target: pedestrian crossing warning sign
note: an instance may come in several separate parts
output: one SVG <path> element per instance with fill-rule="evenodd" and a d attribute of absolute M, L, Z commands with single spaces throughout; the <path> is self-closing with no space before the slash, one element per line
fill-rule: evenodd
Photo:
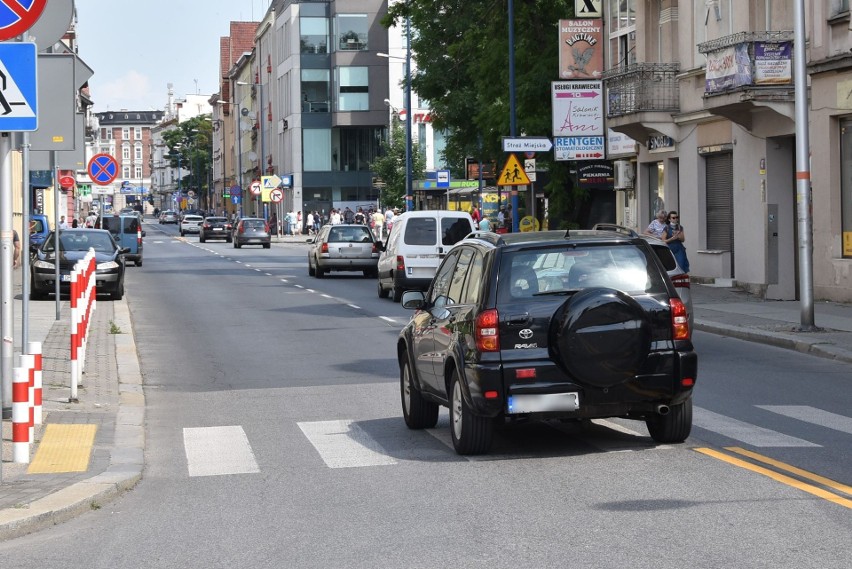
<path fill-rule="evenodd" d="M 502 186 L 517 186 L 530 185 L 531 183 L 529 178 L 523 167 L 520 164 L 517 158 L 514 154 L 510 154 L 508 159 L 497 181 L 497 185 Z"/>
<path fill-rule="evenodd" d="M 23 131 L 34 131 L 38 129 L 37 108 L 36 44 L 28 42 L 0 43 L 0 131 L 8 132 Z"/>

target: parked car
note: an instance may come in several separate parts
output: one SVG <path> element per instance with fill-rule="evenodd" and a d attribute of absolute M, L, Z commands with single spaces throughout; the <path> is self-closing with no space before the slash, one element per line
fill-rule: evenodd
<path fill-rule="evenodd" d="M 234 248 L 240 248 L 244 245 L 254 244 L 261 245 L 267 249 L 271 247 L 271 236 L 268 224 L 264 219 L 258 218 L 241 218 L 238 222 L 233 234 L 233 244 Z"/>
<path fill-rule="evenodd" d="M 160 213 L 159 224 L 178 224 L 178 215 L 176 211 L 171 210 L 167 210 Z"/>
<path fill-rule="evenodd" d="M 390 293 L 394 302 L 398 302 L 405 290 L 426 290 L 430 284 L 441 259 L 452 246 L 474 231 L 474 222 L 467 212 L 444 210 L 406 212 L 393 218 L 393 225 L 386 243 L 380 246 L 381 254 L 377 265 L 378 277 L 378 296 L 385 299 Z"/>
<path fill-rule="evenodd" d="M 232 241 L 232 226 L 227 217 L 213 217 L 211 216 L 204 219 L 199 232 L 199 241 L 202 243 L 209 239 L 223 239 L 229 243 Z"/>
<path fill-rule="evenodd" d="M 179 227 L 180 227 L 180 235 L 183 236 L 189 233 L 193 233 L 200 234 L 201 228 L 204 218 L 199 215 L 184 215 L 181 219 Z"/>
<path fill-rule="evenodd" d="M 652 438 L 661 443 L 683 442 L 691 432 L 693 387 L 697 377 L 697 357 L 692 346 L 686 309 L 653 249 L 643 238 L 612 231 L 574 230 L 510 234 L 478 233 L 459 243 L 445 256 L 428 291 L 408 291 L 402 296 L 403 307 L 416 311 L 399 336 L 397 346 L 403 416 L 409 429 L 432 428 L 437 422 L 439 405 L 450 407 L 451 438 L 458 454 L 474 454 L 488 452 L 495 421 L 533 418 L 571 420 L 618 417 L 645 421 Z"/>
<path fill-rule="evenodd" d="M 689 275 L 678 263 L 673 253 L 666 243 L 660 239 L 649 235 L 639 234 L 628 228 L 610 224 L 596 224 L 593 229 L 618 231 L 633 236 L 640 236 L 650 244 L 662 263 L 680 298 L 687 308 L 690 330 L 694 330 L 694 316 Z"/>
<path fill-rule="evenodd" d="M 70 293 L 71 272 L 76 262 L 84 258 L 90 248 L 94 249 L 96 257 L 96 293 L 107 293 L 115 300 L 120 300 L 124 296 L 125 255 L 129 252 L 127 248 L 120 248 L 108 230 L 80 228 L 61 231 L 59 242 L 60 246 L 60 293 Z M 31 265 L 31 281 L 30 300 L 46 299 L 50 294 L 55 292 L 55 233 L 51 232 L 49 236 L 36 252 L 36 256 Z"/>
<path fill-rule="evenodd" d="M 47 216 L 42 214 L 32 214 L 30 217 L 30 224 L 29 245 L 30 253 L 34 255 L 38 248 L 46 239 L 50 232 L 49 221 Z"/>
<path fill-rule="evenodd" d="M 136 266 L 142 266 L 143 260 L 143 238 L 147 233 L 141 229 L 142 226 L 136 211 L 128 215 L 112 216 L 107 216 L 102 219 L 102 228 L 109 231 L 120 248 L 126 248 L 128 251 L 124 256 L 126 260 L 135 262 Z"/>
<path fill-rule="evenodd" d="M 379 254 L 378 248 L 370 228 L 365 225 L 358 224 L 324 225 L 317 235 L 307 240 L 310 245 L 308 253 L 308 275 L 323 278 L 328 271 L 362 271 L 365 277 L 376 277 Z"/>

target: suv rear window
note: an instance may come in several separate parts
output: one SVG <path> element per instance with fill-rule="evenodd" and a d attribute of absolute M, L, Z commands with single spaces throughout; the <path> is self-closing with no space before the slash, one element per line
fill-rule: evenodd
<path fill-rule="evenodd" d="M 594 287 L 612 288 L 633 294 L 642 293 L 666 293 L 667 289 L 661 273 L 645 250 L 630 244 L 580 247 L 550 247 L 541 249 L 506 252 L 501 261 L 498 295 L 503 302 L 512 298 L 529 297 L 545 293 L 556 294 L 566 291 Z"/>
<path fill-rule="evenodd" d="M 118 235 L 121 231 L 121 217 L 104 217 L 102 221 L 102 227 L 110 231 L 114 235 Z M 138 229 L 138 219 L 134 217 L 132 218 L 124 218 L 127 220 L 124 224 L 124 234 L 136 234 Z"/>
<path fill-rule="evenodd" d="M 454 245 L 470 234 L 473 230 L 467 218 L 461 217 L 443 217 L 441 221 L 442 239 L 442 244 L 446 246 Z"/>

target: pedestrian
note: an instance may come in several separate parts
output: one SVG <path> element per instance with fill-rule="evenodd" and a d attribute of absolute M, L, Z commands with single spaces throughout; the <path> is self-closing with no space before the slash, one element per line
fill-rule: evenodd
<path fill-rule="evenodd" d="M 505 210 L 505 206 L 500 206 L 497 216 L 497 224 L 498 228 L 506 227 L 505 226 L 505 217 L 506 215 Z"/>
<path fill-rule="evenodd" d="M 332 209 L 331 211 L 330 220 L 330 224 L 333 225 L 338 225 L 342 223 L 342 219 L 340 214 L 337 209 Z"/>
<path fill-rule="evenodd" d="M 679 222 L 679 215 L 677 211 L 670 211 L 667 215 L 667 223 L 663 239 L 667 244 L 671 250 L 681 268 L 687 273 L 690 271 L 688 258 L 686 253 L 686 249 L 684 245 L 685 235 L 683 227 Z"/>
<path fill-rule="evenodd" d="M 270 229 L 271 235 L 277 237 L 278 235 L 278 222 L 277 213 L 273 211 L 268 221 Z"/>
<path fill-rule="evenodd" d="M 507 229 L 507 232 L 512 232 L 513 230 L 512 205 L 508 205 L 506 208 L 504 218 L 504 224 Z"/>
<path fill-rule="evenodd" d="M 666 230 L 667 211 L 663 209 L 657 211 L 655 219 L 652 220 L 644 232 L 647 235 L 654 236 L 662 240 Z"/>
<path fill-rule="evenodd" d="M 13 269 L 17 269 L 20 265 L 21 261 L 21 243 L 20 238 L 16 230 L 13 229 Z"/>
<path fill-rule="evenodd" d="M 358 207 L 356 214 L 355 212 L 354 221 L 357 225 L 358 224 L 364 225 L 366 221 L 366 218 L 362 208 Z"/>
<path fill-rule="evenodd" d="M 374 236 L 377 241 L 382 241 L 383 237 L 383 230 L 384 216 L 378 208 L 373 214 L 373 230 Z"/>
<path fill-rule="evenodd" d="M 302 234 L 303 222 L 302 213 L 300 209 L 296 214 L 296 229 L 295 234 Z"/>
<path fill-rule="evenodd" d="M 344 211 L 343 216 L 344 223 L 348 224 L 352 224 L 354 221 L 354 212 L 347 206 Z"/>
<path fill-rule="evenodd" d="M 77 219 L 73 217 L 72 221 L 71 228 L 75 229 L 79 227 L 79 223 Z"/>
<path fill-rule="evenodd" d="M 69 226 L 64 215 L 60 217 L 59 229 L 61 230 L 65 230 L 69 229 Z"/>
<path fill-rule="evenodd" d="M 491 231 L 491 223 L 487 216 L 488 215 L 483 214 L 479 222 L 479 231 Z"/>
<path fill-rule="evenodd" d="M 470 215 L 474 222 L 474 226 L 478 228 L 478 225 L 482 218 L 479 208 L 477 206 L 473 206 L 470 211 Z"/>
<path fill-rule="evenodd" d="M 292 235 L 292 217 L 293 211 L 289 211 L 285 214 L 284 221 L 284 235 Z"/>
<path fill-rule="evenodd" d="M 308 212 L 306 219 L 306 224 L 307 230 L 309 235 L 313 235 L 315 231 L 314 224 L 315 226 L 315 218 L 313 212 Z"/>
<path fill-rule="evenodd" d="M 85 226 L 89 228 L 93 228 L 94 227 L 98 217 L 93 210 L 90 210 L 88 215 L 85 220 Z"/>

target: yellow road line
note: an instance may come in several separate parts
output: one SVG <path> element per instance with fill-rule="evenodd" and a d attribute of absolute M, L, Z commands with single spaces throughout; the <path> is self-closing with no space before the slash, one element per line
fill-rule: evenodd
<path fill-rule="evenodd" d="M 852 500 L 841 497 L 825 490 L 771 470 L 709 448 L 694 448 L 695 451 L 739 467 L 768 477 L 779 482 L 837 504 L 847 508 L 852 509 Z"/>
<path fill-rule="evenodd" d="M 98 425 L 90 424 L 58 424 L 52 423 L 47 425 L 35 456 L 28 469 L 29 474 L 50 473 L 81 472 L 87 471 L 96 432 Z"/>
<path fill-rule="evenodd" d="M 852 495 L 852 487 L 843 484 L 821 476 L 759 454 L 737 447 L 726 447 L 726 450 L 743 455 L 778 468 L 792 473 L 804 478 L 808 479 L 846 494 Z"/>

